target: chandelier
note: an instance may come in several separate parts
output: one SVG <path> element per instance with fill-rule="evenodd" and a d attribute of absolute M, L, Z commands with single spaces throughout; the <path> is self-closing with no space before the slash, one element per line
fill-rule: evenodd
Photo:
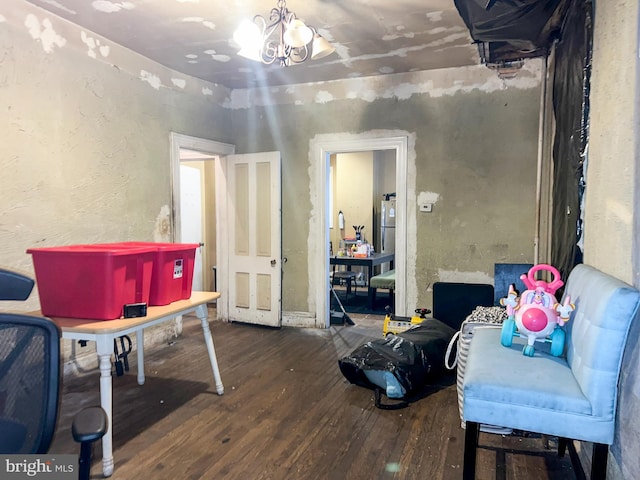
<path fill-rule="evenodd" d="M 237 55 L 266 64 L 272 64 L 277 61 L 281 66 L 286 66 L 301 63 L 308 59 L 319 59 L 332 54 L 336 50 L 325 38 L 320 35 L 314 27 L 308 26 L 286 7 L 286 0 L 278 0 L 277 7 L 272 8 L 268 22 L 262 15 L 256 15 L 252 21 L 245 19 L 234 33 L 234 41 L 241 47 Z"/>

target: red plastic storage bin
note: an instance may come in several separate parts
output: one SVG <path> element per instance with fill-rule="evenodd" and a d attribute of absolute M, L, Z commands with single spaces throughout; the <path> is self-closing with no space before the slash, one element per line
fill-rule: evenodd
<path fill-rule="evenodd" d="M 166 305 L 178 300 L 191 298 L 195 256 L 199 244 L 176 243 L 140 242 L 122 242 L 110 245 L 126 248 L 151 248 L 155 251 L 149 299 L 149 305 L 153 306 Z"/>
<path fill-rule="evenodd" d="M 155 252 L 154 248 L 141 246 L 136 248 L 113 245 L 73 245 L 57 247 L 27 249 L 27 253 L 32 254 L 42 313 L 46 316 L 109 320 L 119 318 L 123 315 L 123 306 L 130 303 L 149 302 L 150 289 Z"/>

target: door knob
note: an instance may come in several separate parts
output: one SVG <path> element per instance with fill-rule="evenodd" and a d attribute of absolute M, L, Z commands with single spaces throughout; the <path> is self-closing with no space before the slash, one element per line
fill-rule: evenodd
<path fill-rule="evenodd" d="M 272 259 L 270 262 L 271 266 L 275 266 L 277 263 L 275 259 Z"/>

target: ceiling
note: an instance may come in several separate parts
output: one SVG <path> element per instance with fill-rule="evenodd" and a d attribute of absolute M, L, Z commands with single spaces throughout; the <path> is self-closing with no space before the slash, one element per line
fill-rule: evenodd
<path fill-rule="evenodd" d="M 238 48 L 231 39 L 241 20 L 259 14 L 267 18 L 278 0 L 26 0 L 29 2 L 155 61 L 179 72 L 231 88 L 284 85 L 473 65 L 480 64 L 478 52 L 453 0 L 289 0 L 287 6 L 296 16 L 315 28 L 336 47 L 336 52 L 320 60 L 310 60 L 294 66 L 264 65 L 236 55 Z"/>

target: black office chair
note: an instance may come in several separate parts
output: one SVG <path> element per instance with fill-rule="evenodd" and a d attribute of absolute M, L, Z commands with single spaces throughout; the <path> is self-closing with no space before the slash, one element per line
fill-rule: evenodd
<path fill-rule="evenodd" d="M 60 331 L 56 324 L 47 318 L 0 312 L 0 454 L 47 454 L 51 443 L 57 420 L 61 378 Z M 81 452 L 79 460 L 79 479 L 89 479 L 92 443 L 103 437 L 107 429 L 107 415 L 101 407 L 90 407 L 80 411 L 73 421 L 72 433 L 75 440 L 81 444 Z M 0 269 L 0 300 L 26 300 L 32 291 L 34 281 L 23 275 Z"/>

